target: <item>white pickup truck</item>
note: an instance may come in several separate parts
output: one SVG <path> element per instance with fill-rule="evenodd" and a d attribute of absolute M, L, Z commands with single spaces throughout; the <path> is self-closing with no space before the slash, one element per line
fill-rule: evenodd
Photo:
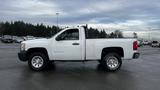
<path fill-rule="evenodd" d="M 120 39 L 115 38 L 95 39 L 91 39 L 87 38 L 88 33 L 86 29 L 82 27 L 79 27 L 75 28 L 68 28 L 61 31 L 52 37 L 48 39 L 39 39 L 24 41 L 21 44 L 20 52 L 18 54 L 19 59 L 22 61 L 28 61 L 28 64 L 30 68 L 36 71 L 40 71 L 45 69 L 52 61 L 91 61 L 96 60 L 103 66 L 104 70 L 110 71 L 114 71 L 119 70 L 122 64 L 122 60 L 126 59 L 128 60 L 135 59 L 139 57 L 137 41 L 136 39 L 128 39 L 118 38 Z"/>

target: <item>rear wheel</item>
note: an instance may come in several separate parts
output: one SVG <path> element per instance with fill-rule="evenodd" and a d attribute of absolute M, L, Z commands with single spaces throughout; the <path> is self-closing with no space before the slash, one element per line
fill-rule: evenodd
<path fill-rule="evenodd" d="M 108 55 L 107 53 L 103 59 L 102 58 L 101 64 L 105 70 L 110 71 L 115 71 L 119 70 L 122 64 L 122 62 L 121 58 L 118 54 L 114 53 L 108 53 Z"/>
<path fill-rule="evenodd" d="M 103 60 L 98 60 L 98 64 L 99 62 L 101 65 L 102 61 Z"/>
<path fill-rule="evenodd" d="M 29 56 L 28 64 L 31 69 L 36 71 L 40 71 L 46 69 L 47 65 L 48 67 L 49 61 L 46 55 L 42 53 L 38 52 L 36 52 L 32 54 Z"/>

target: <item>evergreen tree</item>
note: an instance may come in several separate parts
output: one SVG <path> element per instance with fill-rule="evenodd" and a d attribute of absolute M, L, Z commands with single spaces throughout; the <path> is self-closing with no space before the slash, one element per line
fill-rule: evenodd
<path fill-rule="evenodd" d="M 2 35 L 6 35 L 21 36 L 25 36 L 30 35 L 28 36 L 43 37 L 50 37 L 54 35 L 60 31 L 62 30 L 58 27 L 54 25 L 50 27 L 51 26 L 47 26 L 43 24 L 39 24 L 35 25 L 29 23 L 25 23 L 22 21 L 16 21 L 14 22 L 4 22 L 6 23 L 1 22 L 0 25 L 0 34 Z M 123 38 L 123 35 L 121 31 L 117 30 L 116 31 L 109 34 L 106 33 L 105 30 L 100 30 L 92 28 L 90 28 L 86 30 L 86 34 L 87 38 L 93 39 L 98 38 Z"/>
<path fill-rule="evenodd" d="M 60 28 L 53 25 L 52 27 L 43 25 L 44 24 L 40 24 L 34 25 L 29 23 L 25 23 L 22 21 L 17 21 L 13 22 L 4 22 L 6 23 L 1 22 L 0 25 L 0 34 L 7 35 L 23 36 L 27 36 L 28 35 L 38 37 L 49 37 L 55 34 L 61 30 Z"/>

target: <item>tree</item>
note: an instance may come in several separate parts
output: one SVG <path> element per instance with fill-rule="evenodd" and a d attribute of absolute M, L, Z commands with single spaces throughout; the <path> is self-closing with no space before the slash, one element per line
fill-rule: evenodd
<path fill-rule="evenodd" d="M 115 38 L 123 38 L 123 35 L 121 31 L 119 30 L 117 30 L 113 33 L 115 34 Z"/>
<path fill-rule="evenodd" d="M 29 23 L 25 23 L 22 21 L 16 21 L 14 22 L 4 22 L 6 23 L 1 22 L 0 25 L 0 34 L 9 35 L 21 36 L 25 36 L 29 35 L 39 37 L 49 37 L 55 34 L 61 30 L 60 28 L 54 25 L 50 27 L 51 26 L 46 26 L 42 24 L 40 24 L 34 25 Z"/>
<path fill-rule="evenodd" d="M 133 36 L 134 38 L 138 38 L 137 32 L 136 34 L 134 31 Z"/>
<path fill-rule="evenodd" d="M 4 22 L 0 23 L 0 35 L 3 35 L 4 31 L 4 23 L 2 23 Z"/>
<path fill-rule="evenodd" d="M 106 30 L 102 30 L 101 32 L 100 30 L 100 38 L 106 38 L 107 36 L 106 32 L 104 31 Z"/>
<path fill-rule="evenodd" d="M 115 35 L 113 31 L 111 34 L 110 32 L 109 38 L 115 38 Z"/>

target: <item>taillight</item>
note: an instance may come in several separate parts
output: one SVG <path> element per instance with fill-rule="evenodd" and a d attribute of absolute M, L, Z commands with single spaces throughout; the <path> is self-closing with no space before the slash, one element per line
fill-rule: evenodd
<path fill-rule="evenodd" d="M 137 50 L 138 49 L 138 45 L 137 41 L 134 41 L 133 44 L 133 50 Z"/>

